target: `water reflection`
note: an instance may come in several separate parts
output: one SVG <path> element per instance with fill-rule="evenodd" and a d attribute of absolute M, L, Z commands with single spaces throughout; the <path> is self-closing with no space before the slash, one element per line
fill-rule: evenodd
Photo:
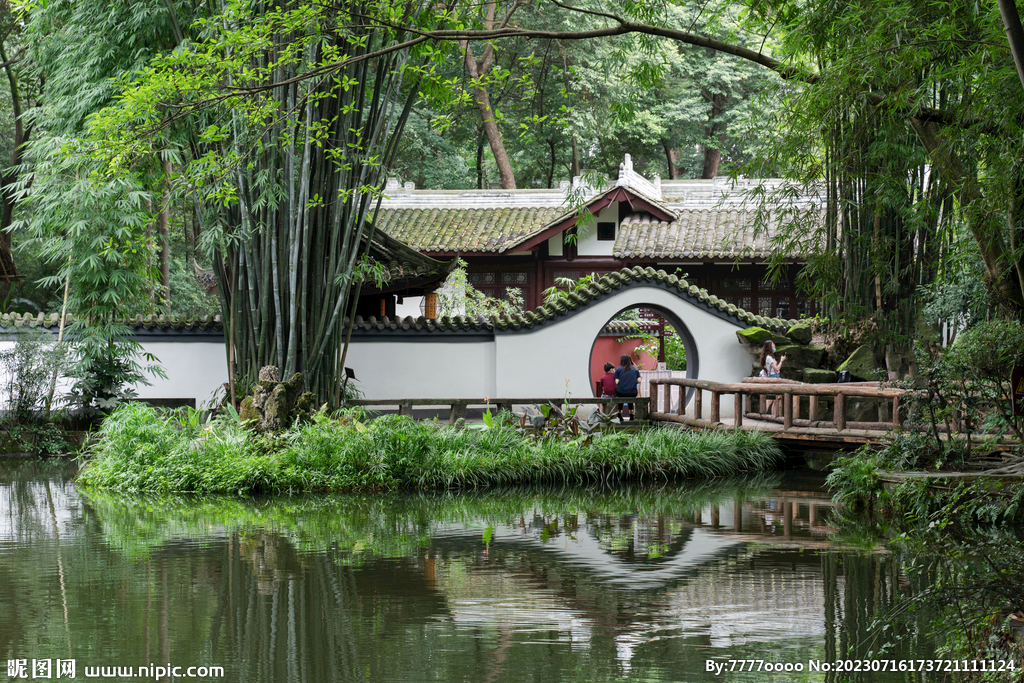
<path fill-rule="evenodd" d="M 830 547 L 826 539 L 832 506 L 818 479 L 805 485 L 775 476 L 698 485 L 604 491 L 521 491 L 460 496 L 350 496 L 248 500 L 229 498 L 129 498 L 76 490 L 68 471 L 31 462 L 0 464 L 0 647 L 8 658 L 75 658 L 79 666 L 138 665 L 154 662 L 223 667 L 228 681 L 484 681 L 714 680 L 707 659 L 766 659 L 793 663 L 866 654 L 879 646 L 867 630 L 873 616 L 892 604 L 898 592 L 912 590 L 890 555 Z M 897 644 L 887 657 L 925 656 L 910 637 Z M 731 674 L 733 680 L 764 680 L 764 674 Z M 809 680 L 850 680 L 815 673 Z"/>

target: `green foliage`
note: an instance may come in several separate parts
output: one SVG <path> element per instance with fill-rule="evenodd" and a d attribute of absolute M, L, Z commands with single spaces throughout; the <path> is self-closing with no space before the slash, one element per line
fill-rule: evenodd
<path fill-rule="evenodd" d="M 78 139 L 47 136 L 36 139 L 29 151 L 34 170 L 21 189 L 21 207 L 28 217 L 15 226 L 29 236 L 26 243 L 59 271 L 43 281 L 48 286 L 68 285 L 68 310 L 77 317 L 66 333 L 79 359 L 72 373 L 78 380 L 72 393 L 83 408 L 109 410 L 120 400 L 134 395 L 134 385 L 146 382 L 145 373 L 163 374 L 154 356 L 142 353 L 140 344 L 131 339 L 131 331 L 122 321 L 126 313 L 146 300 L 151 287 L 151 244 L 146 240 L 145 229 L 152 217 L 146 207 L 147 195 L 135 178 L 124 175 L 108 179 L 97 175 L 89 154 L 89 147 Z"/>
<path fill-rule="evenodd" d="M 1024 497 L 1024 489 L 1016 482 L 1006 480 L 944 481 L 911 479 L 890 488 L 876 499 L 879 504 L 871 517 L 852 515 L 849 510 L 835 519 L 842 539 L 868 535 L 873 545 L 882 540 L 895 555 L 909 584 L 922 587 L 902 595 L 894 608 L 876 621 L 875 629 L 882 633 L 924 629 L 940 643 L 939 655 L 953 659 L 971 658 L 1019 661 L 1024 652 L 1019 636 L 1015 636 L 1010 615 L 1024 610 L 1024 540 L 1020 534 Z M 1020 681 L 1024 673 L 1020 668 L 965 680 Z M 932 614 L 929 622 L 915 624 L 918 614 Z M 849 471 L 851 462 L 842 466 Z"/>
<path fill-rule="evenodd" d="M 82 485 L 129 491 L 263 492 L 419 489 L 423 490 L 542 483 L 603 483 L 662 480 L 677 477 L 704 478 L 771 468 L 781 456 L 772 438 L 753 432 L 696 433 L 672 429 L 651 430 L 632 435 L 619 433 L 602 436 L 585 448 L 575 441 L 547 440 L 536 442 L 507 427 L 477 431 L 416 422 L 406 417 L 384 416 L 368 424 L 346 412 L 333 419 L 322 412 L 310 423 L 297 425 L 278 436 L 254 437 L 233 420 L 219 419 L 203 427 L 194 420 L 163 417 L 146 405 L 132 403 L 119 408 L 103 422 L 100 437 L 80 475 Z"/>
<path fill-rule="evenodd" d="M 889 448 L 895 460 L 901 459 L 896 453 L 904 453 L 902 460 L 915 466 L 923 466 L 932 462 L 958 464 L 971 457 L 972 445 L 968 439 L 946 438 L 958 421 L 960 432 L 966 435 L 983 434 L 998 439 L 1008 432 L 1020 437 L 1023 424 L 1012 412 L 1010 376 L 1014 366 L 1024 364 L 1024 324 L 1018 321 L 1001 319 L 982 322 L 960 334 L 955 343 L 943 351 L 918 349 L 919 374 L 924 380 L 924 386 L 908 396 L 908 433 L 895 439 Z"/>
<path fill-rule="evenodd" d="M 489 297 L 473 287 L 466 272 L 467 264 L 460 258 L 438 292 L 438 315 L 443 316 L 463 315 L 474 318 L 478 317 L 509 316 L 522 313 L 524 309 L 524 299 L 520 289 L 511 287 L 506 289 L 506 298 L 497 298 Z"/>
<path fill-rule="evenodd" d="M 3 384 L 3 402 L 6 419 L 16 423 L 30 422 L 51 408 L 51 391 L 55 384 L 67 377 L 71 360 L 70 349 L 66 343 L 57 344 L 54 336 L 47 330 L 28 328 L 14 333 L 14 346 L 0 353 L 0 371 L 6 380 Z"/>
<path fill-rule="evenodd" d="M 219 300 L 216 294 L 208 294 L 198 281 L 189 265 L 182 259 L 173 259 L 170 264 L 170 295 L 167 304 L 164 308 L 165 315 L 193 319 L 216 315 L 219 311 Z"/>

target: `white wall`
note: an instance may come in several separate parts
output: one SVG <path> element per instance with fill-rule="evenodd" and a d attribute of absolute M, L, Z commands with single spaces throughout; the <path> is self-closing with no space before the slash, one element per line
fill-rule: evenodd
<path fill-rule="evenodd" d="M 589 360 L 593 342 L 604 325 L 621 310 L 638 306 L 658 306 L 674 313 L 686 327 L 695 341 L 699 378 L 725 382 L 737 382 L 750 373 L 750 355 L 736 338 L 737 324 L 721 318 L 657 286 L 635 286 L 623 290 L 564 319 L 519 333 L 497 333 L 491 340 L 457 341 L 458 336 L 428 338 L 398 333 L 381 333 L 375 341 L 354 339 L 345 365 L 354 368 L 359 386 L 368 398 L 558 398 L 567 390 L 575 397 L 590 397 Z M 227 379 L 223 343 L 147 342 L 145 348 L 159 357 L 168 375 L 168 380 L 153 379 L 153 386 L 137 388 L 141 397 L 162 398 L 194 398 L 202 405 Z M 732 416 L 732 400 L 722 400 L 722 418 Z M 705 416 L 709 416 L 710 402 L 705 400 Z"/>
<path fill-rule="evenodd" d="M 674 313 L 688 329 L 697 347 L 700 378 L 723 382 L 737 382 L 750 373 L 750 355 L 736 337 L 738 325 L 718 317 L 684 300 L 667 290 L 653 286 L 641 286 L 622 290 L 615 295 L 556 323 L 548 323 L 532 333 L 496 335 L 496 396 L 512 398 L 521 397 L 558 397 L 563 395 L 567 379 L 571 391 L 575 397 L 590 396 L 589 360 L 592 343 L 606 322 L 623 309 L 644 305 L 660 306 Z M 722 401 L 722 416 L 732 416 L 732 401 Z"/>
<path fill-rule="evenodd" d="M 359 387 L 367 398 L 478 398 L 497 396 L 495 381 L 496 350 L 494 341 L 463 341 L 441 342 L 421 339 L 417 340 L 407 336 L 399 342 L 361 341 L 354 338 L 346 359 L 346 366 L 353 368 Z"/>
<path fill-rule="evenodd" d="M 228 378 L 224 341 L 195 342 L 175 341 L 152 342 L 146 341 L 141 344 L 145 351 L 156 356 L 167 375 L 166 379 L 149 375 L 151 386 L 139 385 L 136 390 L 140 398 L 193 398 L 200 407 L 210 403 L 211 399 L 223 397 L 221 388 Z"/>
<path fill-rule="evenodd" d="M 619 230 L 619 202 L 613 202 L 598 212 L 594 222 L 589 228 L 586 236 L 579 238 L 577 254 L 581 256 L 613 256 L 614 240 L 606 240 L 602 241 L 597 239 L 597 222 L 613 222 Z"/>

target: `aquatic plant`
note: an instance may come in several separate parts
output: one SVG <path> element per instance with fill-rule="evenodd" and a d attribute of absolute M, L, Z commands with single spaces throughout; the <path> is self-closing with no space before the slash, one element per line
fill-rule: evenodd
<path fill-rule="evenodd" d="M 606 434 L 586 445 L 578 441 L 534 441 L 509 428 L 468 430 L 415 421 L 405 416 L 384 416 L 367 423 L 347 412 L 332 417 L 320 412 L 312 421 L 273 435 L 253 435 L 234 420 L 218 419 L 206 424 L 174 414 L 163 416 L 147 405 L 131 404 L 119 408 L 103 423 L 97 443 L 90 451 L 78 481 L 85 485 L 125 491 L 284 492 L 467 488 L 542 483 L 575 485 L 684 478 L 713 478 L 772 468 L 782 455 L 771 437 L 755 432 L 690 432 L 670 428 Z"/>

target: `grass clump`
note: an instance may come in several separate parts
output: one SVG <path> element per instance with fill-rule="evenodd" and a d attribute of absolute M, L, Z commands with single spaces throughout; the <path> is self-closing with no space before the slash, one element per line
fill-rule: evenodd
<path fill-rule="evenodd" d="M 143 403 L 121 406 L 105 422 L 78 481 L 85 485 L 125 491 L 274 493 L 289 492 L 390 490 L 430 490 L 530 484 L 585 484 L 717 477 L 772 468 L 782 455 L 772 438 L 755 432 L 688 432 L 676 429 L 653 429 L 634 434 L 619 432 L 603 435 L 586 446 L 574 441 L 533 441 L 510 429 L 500 428 L 478 431 L 416 422 L 407 417 L 385 416 L 365 424 L 350 412 L 334 418 L 320 413 L 314 420 L 274 435 L 255 435 L 236 421 L 222 418 L 203 425 L 187 411 L 162 416 Z"/>

